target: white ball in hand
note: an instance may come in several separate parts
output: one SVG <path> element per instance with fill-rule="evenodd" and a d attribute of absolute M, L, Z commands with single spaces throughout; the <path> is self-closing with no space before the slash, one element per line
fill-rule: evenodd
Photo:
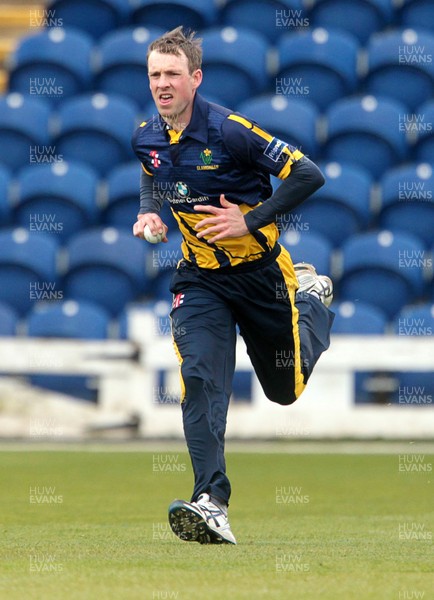
<path fill-rule="evenodd" d="M 158 233 L 155 235 L 153 235 L 148 225 L 145 225 L 144 230 L 144 237 L 149 243 L 156 244 L 162 241 L 163 237 L 164 237 L 164 233 Z"/>

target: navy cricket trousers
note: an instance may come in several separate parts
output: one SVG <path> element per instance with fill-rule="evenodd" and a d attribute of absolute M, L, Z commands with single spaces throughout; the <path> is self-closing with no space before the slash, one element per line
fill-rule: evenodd
<path fill-rule="evenodd" d="M 268 399 L 283 405 L 291 404 L 300 396 L 321 353 L 328 348 L 330 331 L 334 316 L 318 299 L 307 293 L 296 293 L 297 282 L 290 257 L 286 250 L 278 246 L 273 255 L 238 268 L 215 270 L 200 269 L 185 261 L 181 262 L 172 280 L 171 290 L 174 294 L 174 303 L 171 313 L 173 341 L 180 363 L 183 423 L 185 436 L 193 468 L 195 481 L 192 502 L 204 491 L 228 503 L 231 489 L 225 466 L 224 441 L 228 408 L 235 365 L 236 324 L 244 340 L 253 366 Z"/>

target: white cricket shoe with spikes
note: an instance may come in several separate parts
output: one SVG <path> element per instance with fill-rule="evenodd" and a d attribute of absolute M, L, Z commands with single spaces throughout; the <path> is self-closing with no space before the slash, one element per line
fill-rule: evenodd
<path fill-rule="evenodd" d="M 169 522 L 173 532 L 181 539 L 185 541 L 196 541 L 202 544 L 220 544 L 225 543 L 236 544 L 236 539 L 231 531 L 227 516 L 227 512 L 223 506 L 215 504 L 207 493 L 200 495 L 197 501 L 191 503 L 181 500 L 175 500 L 169 507 Z"/>
<path fill-rule="evenodd" d="M 326 307 L 330 306 L 333 299 L 333 284 L 330 278 L 324 275 L 318 275 L 313 265 L 301 262 L 294 265 L 296 275 L 299 285 L 298 292 L 306 292 L 311 294 L 318 298 Z"/>

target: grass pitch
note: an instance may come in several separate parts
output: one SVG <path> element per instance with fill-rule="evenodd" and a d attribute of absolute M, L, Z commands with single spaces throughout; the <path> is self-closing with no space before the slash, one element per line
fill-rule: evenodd
<path fill-rule="evenodd" d="M 220 599 L 335 600 L 433 598 L 434 588 L 432 539 L 434 530 L 433 455 L 423 455 L 414 462 L 414 454 L 400 455 L 260 454 L 227 452 L 227 465 L 233 488 L 229 519 L 239 545 L 209 546 L 183 542 L 174 537 L 167 524 L 167 505 L 176 497 L 189 498 L 193 479 L 187 453 L 168 452 L 10 451 L 0 452 L 0 598 L 11 600 L 65 600 Z M 418 464 L 418 468 L 402 469 L 401 464 Z"/>

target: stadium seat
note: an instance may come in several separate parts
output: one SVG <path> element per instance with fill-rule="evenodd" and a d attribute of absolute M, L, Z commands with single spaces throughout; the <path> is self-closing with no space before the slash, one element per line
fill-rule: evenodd
<path fill-rule="evenodd" d="M 414 129 L 416 129 L 416 135 L 417 137 L 414 149 L 415 156 L 412 156 L 413 160 L 430 163 L 434 163 L 434 101 L 432 99 L 418 108 L 417 113 L 412 117 L 420 121 L 408 124 Z"/>
<path fill-rule="evenodd" d="M 141 168 L 139 162 L 133 161 L 116 166 L 109 174 L 107 179 L 106 202 L 103 208 L 101 217 L 104 224 L 116 227 L 132 228 L 139 210 L 140 200 L 140 174 Z"/>
<path fill-rule="evenodd" d="M 434 304 L 425 303 L 421 305 L 409 306 L 404 307 L 396 317 L 393 324 L 394 326 L 394 333 L 399 336 L 425 336 L 432 337 L 434 334 Z"/>
<path fill-rule="evenodd" d="M 203 62 L 204 78 L 199 91 L 205 96 L 211 96 L 219 99 L 222 104 L 233 110 L 241 102 L 265 90 L 268 84 L 267 75 L 267 60 L 268 44 L 264 37 L 253 31 L 227 27 L 220 29 L 214 29 L 203 31 Z"/>
<path fill-rule="evenodd" d="M 221 19 L 223 24 L 227 26 L 246 28 L 254 30 L 267 37 L 270 42 L 274 43 L 277 36 L 289 31 L 308 26 L 307 12 L 303 10 L 303 4 L 302 0 L 226 0 L 221 10 Z"/>
<path fill-rule="evenodd" d="M 431 0 L 403 0 L 398 9 L 398 21 L 402 27 L 419 28 L 428 29 L 434 32 L 434 5 Z"/>
<path fill-rule="evenodd" d="M 13 171 L 28 165 L 32 159 L 36 160 L 49 150 L 50 137 L 49 130 L 50 108 L 43 100 L 31 98 L 24 98 L 21 94 L 13 93 L 0 98 L 0 163 Z"/>
<path fill-rule="evenodd" d="M 371 37 L 367 48 L 368 70 L 365 82 L 365 86 L 367 93 L 377 96 L 386 96 L 397 100 L 413 110 L 422 103 L 432 98 L 434 91 L 434 63 L 432 58 L 434 54 L 434 34 L 408 29 L 403 31 L 381 32 Z"/>
<path fill-rule="evenodd" d="M 32 337 L 66 338 L 81 339 L 104 339 L 108 337 L 108 331 L 110 316 L 103 308 L 90 302 L 70 300 L 63 300 L 56 302 L 42 302 L 35 305 L 27 318 L 27 334 Z"/>
<path fill-rule="evenodd" d="M 85 34 L 79 31 L 59 27 L 42 31 L 22 39 L 10 60 L 9 67 L 9 89 L 27 95 L 38 96 L 56 105 L 65 99 L 89 89 L 92 79 L 92 74 L 90 64 L 92 45 L 92 40 Z"/>
<path fill-rule="evenodd" d="M 134 0 L 131 21 L 135 24 L 160 27 L 167 31 L 171 30 L 182 24 L 185 28 L 197 31 L 213 25 L 217 17 L 217 10 L 214 2 L 205 2 L 201 0 Z"/>
<path fill-rule="evenodd" d="M 433 276 L 432 274 L 431 279 L 428 283 L 428 296 L 430 300 L 434 303 L 434 274 Z M 431 261 L 431 269 L 434 262 L 434 244 L 433 244 L 430 251 Z"/>
<path fill-rule="evenodd" d="M 338 28 L 346 31 L 352 34 L 358 38 L 362 44 L 366 43 L 372 33 L 383 29 L 392 21 L 394 14 L 392 3 L 388 0 L 314 0 L 309 15 L 310 24 L 315 27 Z"/>
<path fill-rule="evenodd" d="M 48 6 L 47 13 L 49 15 L 54 14 L 56 21 L 61 20 L 63 26 L 69 29 L 71 27 L 79 29 L 85 32 L 93 38 L 98 39 L 106 33 L 120 27 L 127 22 L 130 11 L 130 4 L 128 0 L 51 0 Z"/>
<path fill-rule="evenodd" d="M 238 111 L 249 119 L 256 121 L 261 127 L 273 135 L 298 148 L 304 153 L 314 157 L 317 153 L 316 124 L 319 114 L 315 106 L 307 100 L 291 99 L 277 95 L 270 95 L 254 98 L 239 105 Z"/>
<path fill-rule="evenodd" d="M 101 41 L 98 50 L 98 55 L 95 79 L 95 87 L 100 91 L 108 94 L 115 93 L 125 95 L 134 101 L 142 108 L 152 101 L 147 71 L 146 54 L 149 43 L 164 33 L 164 29 L 154 28 L 136 27 L 123 29 L 109 33 Z"/>
<path fill-rule="evenodd" d="M 284 35 L 279 41 L 277 48 L 279 57 L 279 67 L 276 79 L 276 93 L 292 97 L 311 100 L 322 110 L 326 108 L 334 101 L 354 92 L 358 83 L 356 70 L 358 49 L 358 41 L 350 35 L 344 32 L 317 28 L 309 31 Z"/>
<path fill-rule="evenodd" d="M 145 271 L 145 246 L 143 241 L 136 238 L 132 235 L 131 229 L 98 228 L 77 234 L 69 242 L 66 248 L 67 256 L 67 265 L 63 283 L 66 297 L 78 300 L 87 300 L 97 303 L 113 315 L 119 314 L 126 304 L 145 291 L 147 281 Z"/>
<path fill-rule="evenodd" d="M 84 339 L 101 340 L 107 337 L 109 322 L 109 315 L 104 309 L 89 302 L 78 302 L 71 300 L 66 300 L 53 303 L 41 303 L 36 305 L 28 316 L 27 323 L 27 333 L 29 337 L 48 338 Z M 79 375 L 59 374 L 35 374 L 30 376 L 29 380 L 32 385 L 73 396 L 88 401 L 97 401 L 97 389 L 93 377 Z"/>
<path fill-rule="evenodd" d="M 427 163 L 419 163 L 421 164 L 395 168 L 387 172 L 380 182 L 382 202 L 378 222 L 381 228 L 411 233 L 421 239 L 428 247 L 432 242 L 434 235 L 434 183 L 433 166 Z"/>
<path fill-rule="evenodd" d="M 110 96 L 99 94 L 79 96 L 64 103 L 61 107 L 59 113 L 59 129 L 55 138 L 56 147 L 66 160 L 75 161 L 83 161 L 96 170 L 99 174 L 104 175 L 120 163 L 129 161 L 134 158 L 130 143 L 135 126 L 136 105 L 131 101 L 115 94 Z"/>
<path fill-rule="evenodd" d="M 359 234 L 346 241 L 342 248 L 342 275 L 338 287 L 340 300 L 359 301 L 368 303 L 378 306 L 391 320 L 404 305 L 416 300 L 422 293 L 426 252 L 421 242 L 413 236 L 399 232 L 395 233 L 385 230 L 384 231 Z"/>
<path fill-rule="evenodd" d="M 280 236 L 279 241 L 290 253 L 293 263 L 305 262 L 313 264 L 318 273 L 324 275 L 330 275 L 331 265 L 332 248 L 330 243 L 325 237 L 318 233 L 311 231 L 306 232 L 302 234 L 296 231 L 287 231 Z"/>
<path fill-rule="evenodd" d="M 294 224 L 295 228 L 303 226 L 305 230 L 321 233 L 330 241 L 333 247 L 339 247 L 350 236 L 363 230 L 368 227 L 370 219 L 370 203 L 372 179 L 368 172 L 363 169 L 351 164 L 332 162 L 318 165 L 325 175 L 325 184 L 306 201 L 289 213 L 290 223 Z"/>
<path fill-rule="evenodd" d="M 19 186 L 15 205 L 13 210 L 14 222 L 33 231 L 49 233 L 57 237 L 61 244 L 73 234 L 96 223 L 98 215 L 96 196 L 98 180 L 94 171 L 85 165 L 77 163 L 68 163 L 63 161 L 51 164 L 44 164 L 30 166 L 21 171 L 18 178 Z"/>
<path fill-rule="evenodd" d="M 327 137 L 323 149 L 326 160 L 342 162 L 350 162 L 366 168 L 374 178 L 379 178 L 385 171 L 406 158 L 407 148 L 405 133 L 399 129 L 399 119 L 406 111 L 405 107 L 398 102 L 384 98 L 377 98 L 373 96 L 366 96 L 355 98 L 345 98 L 332 104 L 326 113 L 327 123 Z"/>
<path fill-rule="evenodd" d="M 10 305 L 0 302 L 0 336 L 14 336 L 17 332 L 18 316 L 14 309 Z"/>
<path fill-rule="evenodd" d="M 59 288 L 56 267 L 56 261 L 58 246 L 57 242 L 44 232 L 36 233 L 23 228 L 0 229 L 0 279 L 3 283 L 0 287 L 0 301 L 9 305 L 20 315 L 24 315 L 37 300 L 56 297 L 63 291 Z"/>
<path fill-rule="evenodd" d="M 135 161 L 120 165 L 111 172 L 107 180 L 107 201 L 102 213 L 102 219 L 104 224 L 119 227 L 131 228 L 135 221 L 138 213 L 140 204 L 140 176 L 141 168 L 139 162 Z M 168 203 L 165 202 L 160 213 L 165 224 L 169 227 L 169 231 L 173 232 L 177 231 L 177 224 L 173 216 Z"/>
<path fill-rule="evenodd" d="M 355 302 L 345 301 L 347 302 L 333 303 L 331 308 L 335 315 L 332 330 L 332 334 L 365 335 L 379 335 L 384 334 L 387 326 L 387 316 L 378 308 L 370 304 L 362 302 Z"/>
<path fill-rule="evenodd" d="M 11 215 L 11 209 L 9 199 L 9 191 L 11 180 L 11 176 L 9 170 L 0 164 L 0 221 L 2 224 L 2 226 L 8 225 L 10 221 Z"/>
<path fill-rule="evenodd" d="M 182 236 L 177 227 L 168 236 L 168 242 L 163 244 L 153 245 L 145 242 L 146 252 L 146 270 L 148 277 L 154 280 L 156 278 L 167 272 L 172 273 L 183 256 L 181 250 Z M 153 293 L 156 293 L 154 281 L 153 286 Z"/>

